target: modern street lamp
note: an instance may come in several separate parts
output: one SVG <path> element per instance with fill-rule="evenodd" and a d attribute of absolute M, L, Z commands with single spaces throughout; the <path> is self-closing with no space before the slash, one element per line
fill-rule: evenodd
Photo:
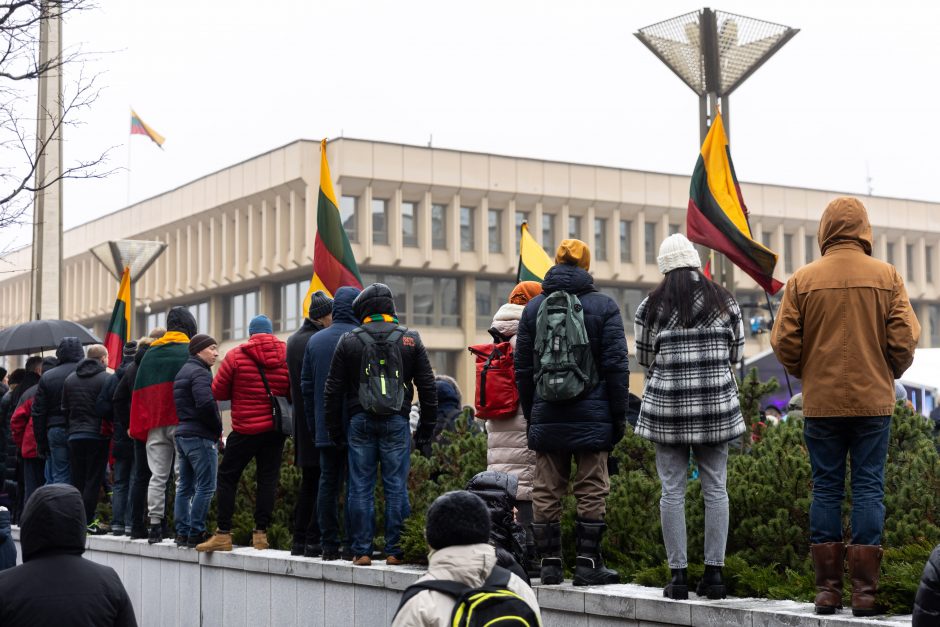
<path fill-rule="evenodd" d="M 91 249 L 92 253 L 119 282 L 122 277 L 124 268 L 129 267 L 131 299 L 131 318 L 132 324 L 136 324 L 136 308 L 135 285 L 144 273 L 164 251 L 168 245 L 160 241 L 138 240 L 117 240 L 103 243 Z"/>

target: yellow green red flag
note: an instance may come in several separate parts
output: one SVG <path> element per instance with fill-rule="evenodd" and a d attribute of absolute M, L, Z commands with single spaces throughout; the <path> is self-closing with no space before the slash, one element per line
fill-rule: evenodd
<path fill-rule="evenodd" d="M 106 335 L 104 344 L 108 351 L 108 366 L 113 369 L 117 369 L 122 359 L 124 344 L 129 340 L 131 328 L 132 311 L 130 292 L 130 277 L 129 268 L 125 267 L 123 273 L 119 289 Z"/>
<path fill-rule="evenodd" d="M 130 134 L 132 135 L 136 134 L 143 135 L 149 138 L 162 149 L 162 146 L 165 141 L 165 138 L 144 122 L 142 120 L 132 108 L 131 113 L 131 129 Z"/>
<path fill-rule="evenodd" d="M 526 222 L 523 222 L 520 228 L 521 232 L 520 241 L 520 253 L 517 276 L 517 282 L 528 280 L 542 282 L 547 271 L 552 267 L 553 263 L 551 259 L 541 246 L 530 233 Z"/>

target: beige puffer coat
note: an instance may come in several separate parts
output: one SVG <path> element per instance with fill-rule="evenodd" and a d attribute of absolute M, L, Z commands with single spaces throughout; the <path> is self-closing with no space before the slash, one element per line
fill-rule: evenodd
<path fill-rule="evenodd" d="M 456 581 L 474 588 L 480 587 L 489 575 L 497 562 L 495 550 L 490 544 L 473 544 L 447 547 L 429 552 L 429 565 L 427 574 L 416 580 L 419 582 L 429 580 L 445 580 Z M 393 620 L 392 627 L 448 627 L 455 602 L 451 596 L 435 591 L 422 591 L 409 600 Z M 507 588 L 521 597 L 540 618 L 540 612 L 535 592 L 521 579 L 516 575 L 512 574 Z"/>
<path fill-rule="evenodd" d="M 514 418 L 503 420 L 486 420 L 487 440 L 487 470 L 505 472 L 517 476 L 519 485 L 516 499 L 530 502 L 535 469 L 536 453 L 528 448 L 526 432 L 526 422 L 520 405 Z M 501 306 L 494 317 L 492 327 L 502 335 L 509 338 L 511 345 L 515 348 L 517 330 L 524 306 L 508 303 Z"/>

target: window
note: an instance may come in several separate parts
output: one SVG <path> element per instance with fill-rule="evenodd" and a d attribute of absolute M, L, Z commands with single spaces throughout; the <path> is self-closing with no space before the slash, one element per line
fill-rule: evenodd
<path fill-rule="evenodd" d="M 276 331 L 292 331 L 299 328 L 307 313 L 303 309 L 303 303 L 309 287 L 309 281 L 298 281 L 281 285 L 280 291 L 279 306 L 276 322 Z"/>
<path fill-rule="evenodd" d="M 161 312 L 155 312 L 146 315 L 145 330 L 149 335 L 149 332 L 158 327 L 166 328 L 166 310 Z"/>
<path fill-rule="evenodd" d="M 373 230 L 372 239 L 374 244 L 388 244 L 388 201 L 384 199 L 378 199 L 374 198 L 372 201 L 372 226 Z"/>
<path fill-rule="evenodd" d="M 892 264 L 890 265 L 895 265 L 895 244 L 892 242 L 888 242 L 886 248 L 886 254 L 887 260 L 886 258 L 887 263 Z"/>
<path fill-rule="evenodd" d="M 569 216 L 568 227 L 568 236 L 571 238 L 580 239 L 581 229 L 581 216 Z"/>
<path fill-rule="evenodd" d="M 818 248 L 817 239 L 815 236 L 807 235 L 805 238 L 805 262 L 808 263 L 812 262 L 816 256 L 816 252 Z"/>
<path fill-rule="evenodd" d="M 639 287 L 613 288 L 600 287 L 601 291 L 605 293 L 609 293 L 615 300 L 620 308 L 626 334 L 632 336 L 634 331 L 635 312 L 647 294 L 647 290 Z"/>
<path fill-rule="evenodd" d="M 208 312 L 209 304 L 207 300 L 187 307 L 187 308 L 194 317 L 197 324 L 197 332 L 205 334 L 209 334 L 209 314 Z"/>
<path fill-rule="evenodd" d="M 555 251 L 555 216 L 552 214 L 543 214 L 542 219 L 542 246 L 550 256 L 553 256 Z"/>
<path fill-rule="evenodd" d="M 460 351 L 440 350 L 427 350 L 428 357 L 435 374 L 436 375 L 446 375 L 456 379 L 457 373 L 457 361 L 460 355 Z"/>
<path fill-rule="evenodd" d="M 341 199 L 339 208 L 341 221 L 348 238 L 352 242 L 357 241 L 357 225 L 356 216 L 359 198 L 354 196 L 349 196 L 343 195 Z"/>
<path fill-rule="evenodd" d="M 927 284 L 933 282 L 933 246 L 925 246 L 925 276 Z"/>
<path fill-rule="evenodd" d="M 631 229 L 632 225 L 630 221 L 625 220 L 621 220 L 619 227 L 620 249 L 620 258 L 622 262 L 630 262 L 631 258 L 632 239 L 631 234 Z"/>
<path fill-rule="evenodd" d="M 257 291 L 231 295 L 227 302 L 226 321 L 223 335 L 223 339 L 239 339 L 247 337 L 249 322 L 257 315 L 258 295 Z"/>
<path fill-rule="evenodd" d="M 768 230 L 764 230 L 766 231 L 762 231 L 761 238 L 761 242 L 765 248 L 772 250 L 771 242 L 772 240 L 772 231 Z"/>
<path fill-rule="evenodd" d="M 675 224 L 669 224 L 669 235 L 677 234 L 680 233 L 681 229 L 681 225 Z"/>
<path fill-rule="evenodd" d="M 934 304 L 930 304 L 928 307 L 928 315 L 930 330 L 930 347 L 935 348 L 940 347 L 940 305 Z"/>
<path fill-rule="evenodd" d="M 645 236 L 644 246 L 645 264 L 656 264 L 657 260 L 656 247 L 657 249 L 656 234 L 656 223 L 652 222 L 644 222 L 644 238 Z"/>
<path fill-rule="evenodd" d="M 498 281 L 483 279 L 477 279 L 475 292 L 476 312 L 476 324 L 478 329 L 485 330 L 491 327 L 494 314 L 504 304 L 508 302 L 509 296 L 516 283 L 510 281 Z"/>
<path fill-rule="evenodd" d="M 502 220 L 503 210 L 490 208 L 488 211 L 488 250 L 492 253 L 498 253 L 502 252 Z"/>
<path fill-rule="evenodd" d="M 417 232 L 417 203 L 410 201 L 402 201 L 402 224 L 403 238 L 402 242 L 404 246 L 413 247 L 418 247 Z"/>
<path fill-rule="evenodd" d="M 397 317 L 401 323 L 413 326 L 459 327 L 461 325 L 459 288 L 457 278 L 448 278 L 427 276 L 374 273 L 362 273 L 363 283 L 368 284 L 379 282 L 386 284 L 393 293 Z"/>
<path fill-rule="evenodd" d="M 914 259 L 914 245 L 907 243 L 905 253 L 906 251 L 906 281 L 914 281 L 914 272 L 915 268 Z"/>
<path fill-rule="evenodd" d="M 461 324 L 459 291 L 458 288 L 458 280 L 455 278 L 435 278 L 435 292 L 439 297 L 439 303 L 435 303 L 435 309 L 440 312 L 440 316 L 435 316 L 434 322 L 435 326 L 452 327 L 459 327 Z"/>
<path fill-rule="evenodd" d="M 461 251 L 473 251 L 475 247 L 474 234 L 474 225 L 475 207 L 465 206 L 460 206 L 460 245 Z"/>
<path fill-rule="evenodd" d="M 784 258 L 785 272 L 788 274 L 793 273 L 795 269 L 793 243 L 793 235 L 785 232 L 784 237 Z"/>
<path fill-rule="evenodd" d="M 432 249 L 445 250 L 447 246 L 446 229 L 446 219 L 447 205 L 443 204 L 432 204 L 431 215 Z"/>
<path fill-rule="evenodd" d="M 603 261 L 607 259 L 606 242 L 607 219 L 603 218 L 595 218 L 594 222 L 595 238 L 595 248 L 593 257 L 599 261 Z"/>

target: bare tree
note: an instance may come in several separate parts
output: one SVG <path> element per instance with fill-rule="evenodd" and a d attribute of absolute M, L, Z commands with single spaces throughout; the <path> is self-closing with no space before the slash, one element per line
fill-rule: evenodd
<path fill-rule="evenodd" d="M 85 71 L 90 55 L 77 47 L 63 50 L 61 54 L 43 60 L 40 54 L 40 29 L 43 23 L 59 16 L 65 21 L 71 14 L 93 8 L 92 0 L 0 0 L 0 229 L 21 222 L 30 208 L 35 193 L 64 179 L 101 178 L 114 171 L 105 168 L 109 150 L 90 158 L 79 159 L 64 165 L 54 176 L 43 179 L 36 174 L 40 159 L 61 138 L 64 128 L 81 124 L 82 112 L 93 106 L 99 95 L 98 75 L 90 75 Z M 61 107 L 53 111 L 39 110 L 37 103 L 38 83 L 42 77 L 52 73 L 62 73 Z M 50 122 L 41 137 L 37 134 L 37 118 L 40 114 L 48 116 Z"/>

